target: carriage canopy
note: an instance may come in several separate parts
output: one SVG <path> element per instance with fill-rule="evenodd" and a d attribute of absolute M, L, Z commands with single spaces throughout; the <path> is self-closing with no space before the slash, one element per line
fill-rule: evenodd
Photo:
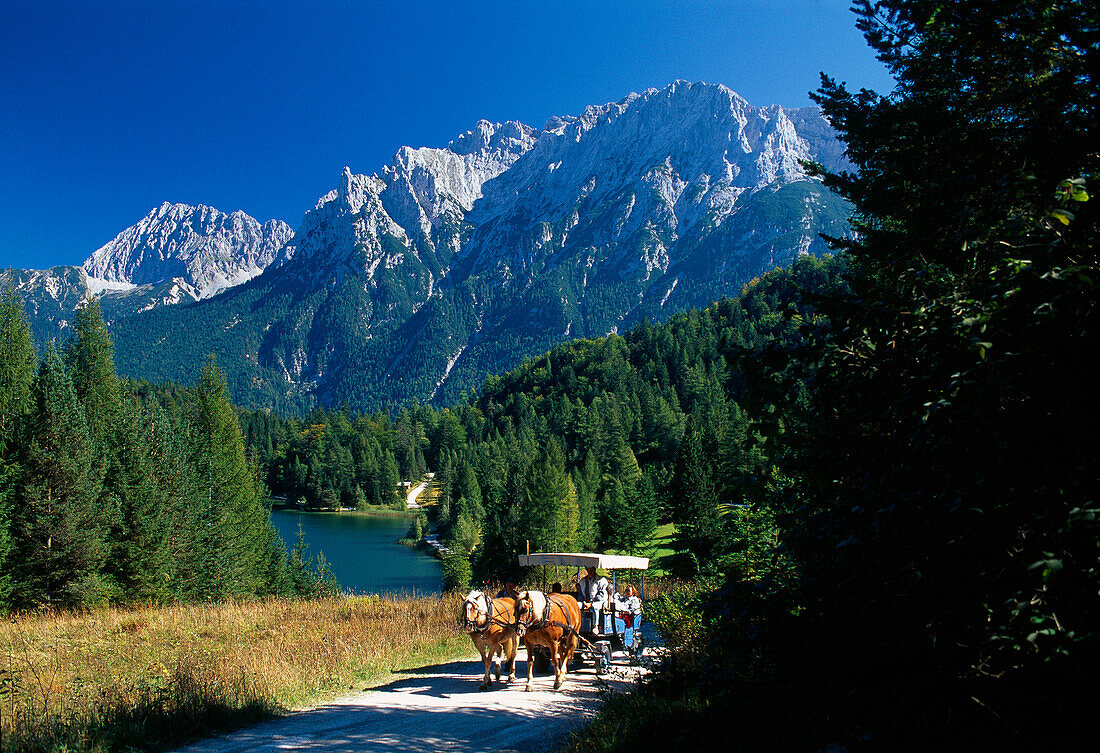
<path fill-rule="evenodd" d="M 572 567 L 594 567 L 604 569 L 624 569 L 647 570 L 649 563 L 649 558 L 633 556 L 592 553 L 538 553 L 518 556 L 518 564 L 525 567 L 530 566 L 548 565 Z"/>

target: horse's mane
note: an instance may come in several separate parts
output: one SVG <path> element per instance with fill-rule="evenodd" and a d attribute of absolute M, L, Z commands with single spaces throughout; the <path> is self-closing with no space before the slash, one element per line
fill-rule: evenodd
<path fill-rule="evenodd" d="M 531 600 L 532 606 L 532 611 L 535 621 L 540 622 L 548 618 L 548 601 L 546 595 L 540 591 L 527 591 L 528 595 Z"/>

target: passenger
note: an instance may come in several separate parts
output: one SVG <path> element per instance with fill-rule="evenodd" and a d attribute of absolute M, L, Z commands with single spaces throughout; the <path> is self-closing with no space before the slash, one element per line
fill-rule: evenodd
<path fill-rule="evenodd" d="M 578 581 L 578 590 L 577 599 L 582 612 L 582 623 L 581 632 L 606 632 L 599 627 L 603 625 L 603 612 L 606 606 L 609 588 L 607 579 L 597 575 L 596 567 L 585 567 L 585 576 Z"/>
<path fill-rule="evenodd" d="M 626 584 L 622 593 L 613 595 L 614 608 L 616 612 L 615 619 L 616 632 L 623 636 L 623 646 L 629 653 L 637 653 L 640 646 L 636 639 L 640 637 L 642 607 L 641 600 L 632 584 Z"/>

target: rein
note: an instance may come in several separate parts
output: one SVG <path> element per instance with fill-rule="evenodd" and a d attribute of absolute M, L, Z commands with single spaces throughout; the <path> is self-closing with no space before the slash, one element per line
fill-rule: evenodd
<path fill-rule="evenodd" d="M 591 649 L 596 650 L 596 646 L 570 625 L 551 619 L 552 606 L 557 606 L 564 616 L 567 612 L 562 602 L 554 598 L 554 594 L 543 594 L 546 599 L 547 605 L 546 614 L 539 620 L 525 625 L 526 630 L 533 631 L 541 630 L 550 627 L 556 627 L 575 636 Z M 517 624 L 519 624 L 519 615 L 517 610 Z"/>
<path fill-rule="evenodd" d="M 493 599 L 483 592 L 479 592 L 486 602 L 486 624 L 480 627 L 474 622 L 467 620 L 467 624 L 472 624 L 473 632 L 483 633 L 493 625 L 500 627 L 507 631 L 517 632 L 518 626 L 518 613 L 516 616 L 516 623 L 511 623 L 505 622 L 494 615 Z"/>

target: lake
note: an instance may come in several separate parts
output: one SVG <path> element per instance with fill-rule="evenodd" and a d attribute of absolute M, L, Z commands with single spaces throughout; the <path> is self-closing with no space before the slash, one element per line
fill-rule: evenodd
<path fill-rule="evenodd" d="M 441 593 L 441 563 L 434 556 L 394 543 L 407 532 L 411 522 L 409 518 L 332 513 L 306 513 L 290 510 L 273 510 L 271 516 L 272 523 L 281 536 L 289 552 L 295 544 L 300 523 L 308 548 L 306 556 L 316 558 L 319 552 L 323 552 L 336 578 L 344 589 L 356 593 L 423 595 Z"/>

